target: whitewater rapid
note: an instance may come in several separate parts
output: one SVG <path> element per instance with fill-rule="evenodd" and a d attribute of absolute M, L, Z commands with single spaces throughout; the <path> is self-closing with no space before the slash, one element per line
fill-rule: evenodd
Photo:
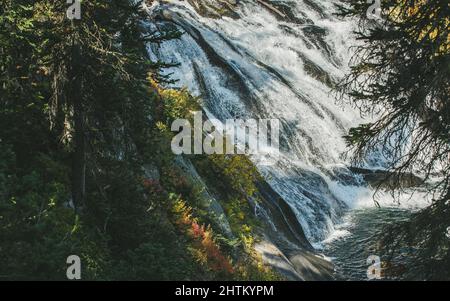
<path fill-rule="evenodd" d="M 345 155 L 347 150 L 343 137 L 350 128 L 364 122 L 358 111 L 346 105 L 337 103 L 331 91 L 332 86 L 349 70 L 348 65 L 352 54 L 350 48 L 356 43 L 352 33 L 355 21 L 343 21 L 334 16 L 335 6 L 340 1 L 292 0 L 288 1 L 268 1 L 276 10 L 271 9 L 257 1 L 238 1 L 233 16 L 217 18 L 201 16 L 188 1 L 155 2 L 148 9 L 152 19 L 149 26 L 166 27 L 175 27 L 184 33 L 180 39 L 165 42 L 158 46 L 149 47 L 149 52 L 153 58 L 168 62 L 178 62 L 179 66 L 165 71 L 178 81 L 175 86 L 188 88 L 191 93 L 201 99 L 203 107 L 210 117 L 223 121 L 234 118 L 279 119 L 281 123 L 281 157 L 274 166 L 258 166 L 261 172 L 272 187 L 292 208 L 309 241 L 314 245 L 327 239 L 335 230 L 345 212 L 350 208 L 373 205 L 373 190 L 363 185 L 361 177 L 349 171 L 350 161 Z"/>

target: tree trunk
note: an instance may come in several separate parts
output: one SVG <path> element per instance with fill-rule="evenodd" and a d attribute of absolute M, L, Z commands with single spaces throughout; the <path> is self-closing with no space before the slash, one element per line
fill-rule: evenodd
<path fill-rule="evenodd" d="M 84 205 L 85 187 L 86 157 L 85 133 L 83 104 L 82 101 L 82 58 L 80 45 L 75 41 L 72 49 L 72 53 L 70 71 L 70 94 L 68 95 L 69 101 L 73 106 L 74 130 L 74 150 L 72 156 L 72 195 L 75 208 L 77 211 Z"/>

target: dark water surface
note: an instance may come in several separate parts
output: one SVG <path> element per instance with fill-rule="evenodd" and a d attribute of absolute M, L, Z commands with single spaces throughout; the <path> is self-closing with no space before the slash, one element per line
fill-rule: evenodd
<path fill-rule="evenodd" d="M 370 208 L 368 209 L 361 209 L 350 212 L 340 230 L 348 231 L 350 233 L 325 244 L 323 252 L 326 256 L 330 257 L 335 265 L 336 277 L 342 280 L 368 280 L 367 275 L 368 266 L 367 261 L 368 257 L 372 255 L 380 256 L 382 262 L 386 259 L 376 250 L 376 244 L 382 233 L 385 226 L 394 223 L 408 219 L 411 215 L 411 211 L 397 208 Z"/>

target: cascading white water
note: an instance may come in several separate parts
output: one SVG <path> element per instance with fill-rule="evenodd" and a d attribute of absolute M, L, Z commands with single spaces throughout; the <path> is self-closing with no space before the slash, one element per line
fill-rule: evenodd
<path fill-rule="evenodd" d="M 150 54 L 163 61 L 180 63 L 179 67 L 169 69 L 173 79 L 179 79 L 178 86 L 186 86 L 193 94 L 201 97 L 205 109 L 211 117 L 224 121 L 230 118 L 278 118 L 281 122 L 281 157 L 276 165 L 259 167 L 269 183 L 293 209 L 308 239 L 314 244 L 322 241 L 333 231 L 344 210 L 360 199 L 368 200 L 372 196 L 370 189 L 360 187 L 360 178 L 347 170 L 348 163 L 344 157 L 346 147 L 343 137 L 349 128 L 362 122 L 358 112 L 349 107 L 338 105 L 330 92 L 330 86 L 346 73 L 351 54 L 348 48 L 356 42 L 352 39 L 353 22 L 338 20 L 334 15 L 336 0 L 329 1 L 309 0 L 266 1 L 273 9 L 259 1 L 239 1 L 235 10 L 236 18 L 225 17 L 215 18 L 202 17 L 187 1 L 155 2 L 148 10 L 153 19 L 152 26 L 174 26 L 186 33 L 178 40 L 173 40 L 149 49 Z"/>

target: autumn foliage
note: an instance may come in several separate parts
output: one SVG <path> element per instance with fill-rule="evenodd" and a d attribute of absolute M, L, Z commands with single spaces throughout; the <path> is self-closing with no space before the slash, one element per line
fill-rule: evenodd
<path fill-rule="evenodd" d="M 192 253 L 197 259 L 199 261 L 215 272 L 222 272 L 226 274 L 232 274 L 234 271 L 229 259 L 222 253 L 219 247 L 214 240 L 213 232 L 210 226 L 205 226 L 204 224 L 200 224 L 197 219 L 193 217 L 192 210 L 183 200 L 177 199 L 174 203 L 172 212 L 175 219 L 175 223 L 181 231 L 185 232 L 192 241 Z"/>

